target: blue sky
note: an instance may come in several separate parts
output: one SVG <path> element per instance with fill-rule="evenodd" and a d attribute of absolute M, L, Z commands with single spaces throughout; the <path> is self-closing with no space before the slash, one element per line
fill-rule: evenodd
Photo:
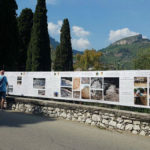
<path fill-rule="evenodd" d="M 83 51 L 83 50 L 88 49 L 94 48 L 94 49 L 98 50 L 107 46 L 113 42 L 122 38 L 138 34 L 142 34 L 146 38 L 150 38 L 150 0 L 47 0 L 47 6 L 48 14 L 47 12 L 48 20 L 48 27 L 50 35 L 54 38 L 59 41 L 59 31 L 61 27 L 63 18 L 68 18 L 70 23 L 72 42 L 73 48 Z M 22 9 L 27 7 L 32 9 L 34 12 L 36 4 L 36 0 L 16 0 L 18 5 L 18 9 L 17 14 L 19 15 Z"/>

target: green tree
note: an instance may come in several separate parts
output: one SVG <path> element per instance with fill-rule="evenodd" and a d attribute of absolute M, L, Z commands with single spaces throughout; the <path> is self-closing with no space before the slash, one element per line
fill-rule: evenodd
<path fill-rule="evenodd" d="M 63 65 L 59 68 L 57 69 L 60 71 L 73 71 L 73 58 L 72 54 L 73 55 L 71 42 L 70 27 L 68 19 L 64 19 L 63 24 L 61 29 L 60 42 L 60 49 L 61 53 L 60 51 L 61 56 L 58 61 L 54 61 L 56 62 L 54 63 L 61 62 L 61 65 Z M 56 59 L 58 59 L 57 56 Z"/>
<path fill-rule="evenodd" d="M 137 55 L 136 59 L 134 59 L 134 69 L 148 70 L 147 69 L 149 70 L 150 68 L 150 48 L 148 49 L 143 52 L 142 51 L 139 53 Z"/>
<path fill-rule="evenodd" d="M 0 62 L 0 67 L 6 70 L 12 71 L 10 70 L 16 70 L 16 66 L 17 62 L 16 63 L 16 58 L 18 51 L 18 33 L 17 22 L 16 15 L 17 17 L 16 11 L 18 8 L 15 0 L 0 0 L 0 36 L 0 57 L 1 55 Z"/>
<path fill-rule="evenodd" d="M 37 0 L 37 4 L 35 12 L 33 19 L 33 25 L 31 35 L 31 37 L 27 54 L 26 70 L 28 71 L 32 70 L 33 71 L 50 71 L 51 69 L 51 56 L 50 47 L 50 43 L 47 25 L 47 19 L 46 12 L 47 14 L 46 4 L 45 0 Z"/>
<path fill-rule="evenodd" d="M 96 50 L 92 49 L 93 50 L 85 50 L 83 55 L 79 54 L 76 55 L 76 63 L 74 64 L 74 68 L 76 69 L 85 70 L 83 71 L 92 70 L 98 70 L 103 69 L 103 65 L 101 63 L 101 59 L 102 53 L 99 51 L 98 53 Z"/>
<path fill-rule="evenodd" d="M 56 47 L 55 54 L 54 64 L 53 69 L 56 71 L 63 71 L 62 59 L 62 55 L 60 47 L 60 45 Z"/>
<path fill-rule="evenodd" d="M 26 67 L 27 51 L 31 35 L 31 31 L 33 23 L 33 13 L 31 9 L 25 8 L 27 9 L 23 9 L 19 17 L 18 18 L 18 22 L 19 38 L 19 46 L 18 61 L 17 60 L 18 64 L 18 70 L 23 71 L 24 71 Z"/>

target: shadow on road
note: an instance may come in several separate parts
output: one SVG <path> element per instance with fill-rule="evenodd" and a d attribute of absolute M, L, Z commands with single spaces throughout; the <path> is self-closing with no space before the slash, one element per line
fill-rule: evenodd
<path fill-rule="evenodd" d="M 42 116 L 34 115 L 30 114 L 26 114 L 18 112 L 2 111 L 4 112 L 0 112 L 0 127 L 4 126 L 13 127 L 22 127 L 27 124 L 33 124 L 46 121 L 55 121 L 55 119 L 50 118 Z"/>

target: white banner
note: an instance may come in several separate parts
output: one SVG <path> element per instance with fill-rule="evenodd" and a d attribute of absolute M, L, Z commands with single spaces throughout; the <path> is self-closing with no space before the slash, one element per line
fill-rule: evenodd
<path fill-rule="evenodd" d="M 131 70 L 133 71 L 106 71 L 84 72 L 5 72 L 8 79 L 9 84 L 8 91 L 10 95 L 25 96 L 39 97 L 56 99 L 80 101 L 101 103 L 118 105 L 127 106 L 150 108 L 149 100 L 150 98 L 150 71 L 144 70 L 146 71 L 137 71 Z"/>

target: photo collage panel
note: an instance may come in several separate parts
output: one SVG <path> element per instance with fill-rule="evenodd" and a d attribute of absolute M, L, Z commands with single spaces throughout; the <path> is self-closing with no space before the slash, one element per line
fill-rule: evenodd
<path fill-rule="evenodd" d="M 22 85 L 22 78 L 23 77 L 19 76 L 17 78 L 17 85 Z"/>
<path fill-rule="evenodd" d="M 33 87 L 34 89 L 38 89 L 38 95 L 43 96 L 45 96 L 45 91 L 46 79 L 44 78 L 33 78 Z"/>
<path fill-rule="evenodd" d="M 44 96 L 45 94 L 45 90 L 38 90 L 38 95 Z"/>
<path fill-rule="evenodd" d="M 80 92 L 80 78 L 78 77 L 74 78 L 73 79 L 73 98 L 78 99 L 80 99 L 81 95 Z"/>
<path fill-rule="evenodd" d="M 93 77 L 72 77 L 61 77 L 61 90 L 60 88 L 61 93 L 61 97 L 66 98 L 82 99 L 97 100 L 102 100 L 115 102 L 119 102 L 119 78 L 111 78 Z"/>
<path fill-rule="evenodd" d="M 91 92 L 90 90 L 91 95 L 91 99 L 94 100 L 103 100 L 103 78 L 97 77 L 92 77 L 91 80 L 91 85 L 90 83 Z"/>
<path fill-rule="evenodd" d="M 72 98 L 72 77 L 62 77 L 61 80 L 61 87 L 60 94 L 61 92 L 61 97 L 66 98 Z"/>
<path fill-rule="evenodd" d="M 89 77 L 82 77 L 81 80 L 81 99 L 90 99 L 90 84 L 91 82 Z"/>
<path fill-rule="evenodd" d="M 119 78 L 118 77 L 114 78 L 110 77 L 112 78 L 107 77 L 109 78 L 104 78 L 104 100 L 106 101 L 119 102 Z"/>
<path fill-rule="evenodd" d="M 148 98 L 148 94 L 147 91 L 148 93 L 147 88 L 148 85 L 147 82 L 148 84 L 147 77 L 134 77 L 134 104 L 137 105 L 142 105 L 146 106 L 148 104 L 147 102 Z"/>

